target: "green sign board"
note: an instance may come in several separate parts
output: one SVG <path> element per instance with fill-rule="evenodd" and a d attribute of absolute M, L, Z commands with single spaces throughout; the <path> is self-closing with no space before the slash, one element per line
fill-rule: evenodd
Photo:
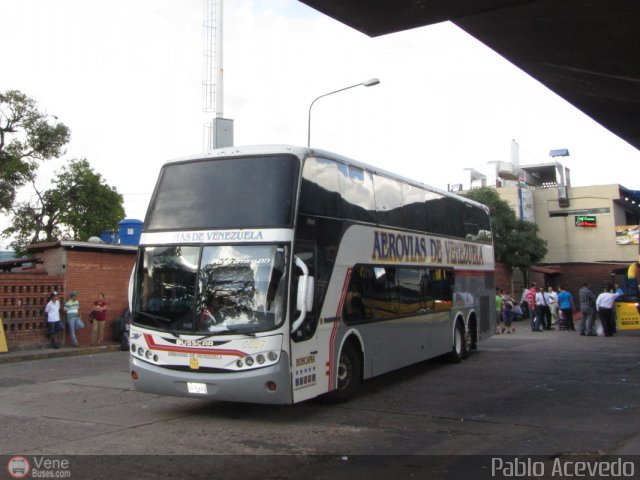
<path fill-rule="evenodd" d="M 580 227 L 593 228 L 597 227 L 597 217 L 595 216 L 575 216 L 575 223 L 576 227 Z"/>

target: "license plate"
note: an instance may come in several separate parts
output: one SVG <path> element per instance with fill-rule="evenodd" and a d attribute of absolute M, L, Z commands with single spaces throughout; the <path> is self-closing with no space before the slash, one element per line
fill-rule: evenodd
<path fill-rule="evenodd" d="M 200 394 L 207 394 L 207 385 L 203 383 L 199 383 L 189 382 L 187 383 L 188 391 L 189 393 Z"/>

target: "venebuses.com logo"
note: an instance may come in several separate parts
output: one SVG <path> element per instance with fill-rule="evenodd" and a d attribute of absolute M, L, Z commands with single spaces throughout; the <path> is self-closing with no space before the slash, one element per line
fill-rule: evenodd
<path fill-rule="evenodd" d="M 7 465 L 7 469 L 9 474 L 12 478 L 21 479 L 26 477 L 29 473 L 31 469 L 30 463 L 26 457 L 20 456 L 13 456 L 9 461 Z"/>
<path fill-rule="evenodd" d="M 17 479 L 32 478 L 71 478 L 70 463 L 70 459 L 60 458 L 52 458 L 44 456 L 34 456 L 29 459 L 24 456 L 14 456 L 9 459 L 7 466 L 7 470 L 11 478 Z"/>

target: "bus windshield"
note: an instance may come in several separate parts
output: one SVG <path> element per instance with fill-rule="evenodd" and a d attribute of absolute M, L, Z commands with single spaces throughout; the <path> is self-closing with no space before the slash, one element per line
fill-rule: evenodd
<path fill-rule="evenodd" d="M 145 247 L 142 252 L 141 293 L 138 308 L 134 310 L 133 322 L 169 331 L 175 334 L 208 334 L 243 333 L 248 334 L 271 330 L 282 324 L 284 320 L 286 265 L 286 248 L 281 245 L 225 246 L 177 246 Z"/>

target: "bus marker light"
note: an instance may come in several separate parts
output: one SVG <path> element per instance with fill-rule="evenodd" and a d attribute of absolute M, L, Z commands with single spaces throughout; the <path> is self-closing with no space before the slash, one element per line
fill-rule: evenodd
<path fill-rule="evenodd" d="M 277 386 L 275 382 L 271 381 L 268 381 L 266 385 L 268 390 L 273 392 L 277 390 Z"/>
<path fill-rule="evenodd" d="M 137 372 L 132 370 L 131 372 L 131 376 L 133 380 L 137 380 L 138 379 L 138 375 Z"/>

